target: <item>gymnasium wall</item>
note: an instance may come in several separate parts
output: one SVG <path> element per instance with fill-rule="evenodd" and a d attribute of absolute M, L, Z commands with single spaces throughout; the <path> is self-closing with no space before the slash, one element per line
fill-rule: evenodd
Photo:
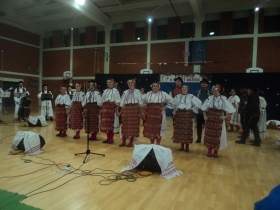
<path fill-rule="evenodd" d="M 17 81 L 24 80 L 24 86 L 27 87 L 29 79 L 32 79 L 32 81 L 39 81 L 39 71 L 38 73 L 39 65 L 40 37 L 40 36 L 8 25 L 0 23 L 0 49 L 3 49 L 3 54 L 1 50 L 0 53 L 0 70 L 2 70 L 2 64 L 4 72 L 0 72 L 0 82 L 1 88 L 3 86 L 2 81 L 2 76 L 5 82 L 10 80 L 19 82 Z M 38 100 L 37 96 L 39 89 L 38 87 L 29 87 L 28 90 L 32 97 L 32 102 L 31 106 L 38 106 Z M 2 61 L 2 54 L 4 59 Z"/>
<path fill-rule="evenodd" d="M 241 35 L 232 35 L 233 12 L 224 12 L 220 14 L 220 36 L 206 37 L 205 22 L 199 23 L 193 23 L 193 29 L 201 27 L 201 34 L 196 34 L 194 29 L 192 34 L 192 38 L 184 39 L 179 39 L 180 22 L 177 17 L 170 17 L 167 22 L 168 28 L 168 40 L 156 40 L 157 27 L 156 26 L 157 20 L 153 20 L 151 24 L 151 41 L 148 41 L 148 23 L 144 25 L 145 31 L 144 40 L 141 42 L 134 42 L 136 23 L 130 21 L 123 23 L 124 37 L 124 43 L 115 43 L 114 36 L 114 29 L 110 33 L 110 44 L 102 44 L 96 45 L 94 41 L 97 29 L 94 25 L 85 28 L 85 46 L 79 46 L 79 35 L 81 29 L 73 28 L 73 47 L 71 47 L 71 30 L 67 30 L 68 38 L 68 47 L 63 47 L 63 37 L 66 31 L 60 30 L 52 31 L 52 48 L 49 48 L 49 41 L 46 37 L 42 40 L 44 46 L 42 60 L 43 65 L 42 74 L 42 83 L 46 83 L 58 90 L 60 85 L 69 83 L 69 81 L 62 81 L 63 72 L 70 69 L 71 61 L 71 52 L 73 52 L 72 66 L 74 78 L 73 82 L 80 81 L 84 82 L 93 78 L 96 73 L 104 74 L 104 58 L 100 55 L 99 59 L 95 58 L 96 54 L 94 48 L 99 48 L 102 52 L 109 48 L 109 73 L 114 74 L 138 74 L 140 70 L 146 68 L 148 46 L 150 46 L 150 62 L 176 62 L 181 61 L 182 52 L 181 45 L 182 41 L 201 40 L 206 40 L 207 60 L 215 60 L 219 63 L 208 63 L 201 66 L 200 73 L 244 73 L 246 69 L 252 66 L 252 61 L 254 37 L 257 38 L 257 67 L 263 68 L 265 72 L 278 72 L 280 69 L 279 54 L 280 38 L 279 33 L 266 35 L 264 32 L 264 10 L 259 10 L 258 34 L 254 34 L 254 12 L 249 10 L 249 34 Z M 3 64 L 5 73 L 3 76 L 8 78 L 25 79 L 25 87 L 29 78 L 33 80 L 38 80 L 40 36 L 35 34 L 0 23 L 0 48 L 4 48 L 4 62 Z M 161 66 L 152 64 L 150 68 L 157 74 L 162 73 L 189 73 L 193 72 L 193 66 L 184 67 L 182 64 Z M 30 90 L 32 95 L 37 94 L 40 88 L 31 88 Z M 138 63 L 133 65 L 120 65 L 117 63 Z M 38 100 L 34 98 L 32 104 L 38 104 Z M 16 74 L 6 74 L 8 72 Z"/>

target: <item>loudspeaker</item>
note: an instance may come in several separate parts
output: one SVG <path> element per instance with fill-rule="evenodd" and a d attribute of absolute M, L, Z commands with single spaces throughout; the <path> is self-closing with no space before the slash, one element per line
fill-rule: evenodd
<path fill-rule="evenodd" d="M 147 155 L 139 164 L 136 168 L 142 170 L 154 172 L 158 172 L 161 173 L 161 169 L 157 161 L 154 150 L 152 148 L 149 153 Z"/>

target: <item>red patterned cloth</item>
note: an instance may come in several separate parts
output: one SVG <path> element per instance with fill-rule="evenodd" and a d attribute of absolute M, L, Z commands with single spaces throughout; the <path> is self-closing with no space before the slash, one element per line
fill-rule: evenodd
<path fill-rule="evenodd" d="M 56 120 L 56 125 L 55 129 L 58 131 L 66 131 L 67 129 L 67 116 L 66 112 L 65 105 L 62 105 L 58 104 L 55 108 L 55 115 L 56 117 L 55 122 Z"/>
<path fill-rule="evenodd" d="M 207 148 L 218 149 L 219 149 L 220 145 L 220 141 L 222 129 L 222 126 L 223 120 L 219 118 L 222 116 L 222 110 L 220 110 L 215 108 L 211 108 L 208 110 L 207 121 L 205 125 L 205 130 L 204 143 Z"/>
<path fill-rule="evenodd" d="M 70 123 L 70 128 L 74 130 L 82 129 L 83 127 L 83 112 L 82 103 L 77 101 L 73 101 L 71 106 Z"/>
<path fill-rule="evenodd" d="M 144 129 L 143 134 L 145 137 L 153 139 L 156 138 L 160 137 L 160 134 L 162 122 L 162 115 L 161 104 L 149 104 L 148 103 L 146 112 L 145 117 Z"/>
<path fill-rule="evenodd" d="M 192 122 L 193 115 L 193 111 L 191 110 L 182 110 L 178 109 L 176 112 L 176 114 L 174 116 L 174 129 L 173 142 L 176 143 L 192 143 L 193 141 L 193 120 Z"/>
<path fill-rule="evenodd" d="M 123 138 L 124 137 L 139 137 L 140 129 L 140 108 L 138 104 L 126 104 L 122 109 L 122 125 L 121 130 Z"/>
<path fill-rule="evenodd" d="M 87 133 L 89 130 L 89 133 L 94 132 L 98 132 L 99 130 L 98 125 L 99 127 L 99 116 L 97 103 L 96 102 L 94 103 L 88 103 L 85 108 L 84 112 L 85 120 L 85 132 Z M 89 128 L 86 126 L 89 125 Z M 89 120 L 89 122 L 86 121 Z"/>
<path fill-rule="evenodd" d="M 114 130 L 114 124 L 115 112 L 116 104 L 113 102 L 104 102 L 102 106 L 101 115 L 100 131 L 106 133 L 107 133 Z"/>

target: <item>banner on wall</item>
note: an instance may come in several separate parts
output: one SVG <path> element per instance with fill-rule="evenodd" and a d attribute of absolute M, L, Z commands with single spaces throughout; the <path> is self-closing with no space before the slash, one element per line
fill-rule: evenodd
<path fill-rule="evenodd" d="M 184 66 L 199 65 L 205 64 L 206 60 L 206 41 L 186 41 L 181 43 L 182 58 L 181 59 L 182 62 L 185 62 Z"/>
<path fill-rule="evenodd" d="M 208 80 L 209 80 L 208 76 L 200 74 L 160 74 L 160 82 L 170 82 L 174 83 L 175 82 L 174 79 L 178 77 L 181 77 L 183 80 L 183 82 L 190 83 L 200 83 L 200 81 L 204 78 L 208 78 Z"/>

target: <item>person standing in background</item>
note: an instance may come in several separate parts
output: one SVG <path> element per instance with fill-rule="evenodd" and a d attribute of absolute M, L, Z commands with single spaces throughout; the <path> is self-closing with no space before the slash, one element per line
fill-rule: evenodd
<path fill-rule="evenodd" d="M 19 81 L 18 85 L 20 86 L 14 90 L 14 94 L 18 93 L 19 95 L 15 97 L 14 96 L 15 106 L 15 113 L 14 117 L 18 117 L 19 119 L 19 111 L 21 100 L 21 99 L 26 96 L 24 96 L 20 95 L 23 93 L 24 95 L 24 93 L 29 96 L 30 95 L 26 88 L 23 87 L 23 82 L 21 81 Z M 24 119 L 21 120 L 24 121 Z"/>
<path fill-rule="evenodd" d="M 206 99 L 211 95 L 211 92 L 207 89 L 209 82 L 207 79 L 203 78 L 200 82 L 201 85 L 201 89 L 197 91 L 196 92 L 194 95 L 201 100 L 202 104 L 203 104 Z M 202 130 L 205 125 L 205 119 L 204 121 L 203 111 L 200 109 L 199 108 L 197 115 L 196 114 L 197 138 L 196 143 L 201 143 Z"/>
<path fill-rule="evenodd" d="M 53 113 L 52 104 L 51 100 L 42 100 L 41 103 L 41 116 L 46 117 L 46 121 L 47 119 L 48 116 L 52 122 L 53 120 Z M 41 99 L 42 94 L 48 94 L 52 97 L 50 98 L 53 99 L 53 95 L 51 91 L 49 89 L 48 91 L 48 86 L 47 84 L 43 84 L 43 90 L 38 94 L 38 98 Z"/>
<path fill-rule="evenodd" d="M 253 86 L 252 86 L 248 88 L 248 93 L 249 97 L 245 103 L 245 109 L 244 107 L 245 114 L 245 118 L 243 126 L 244 126 L 244 129 L 240 140 L 235 141 L 236 143 L 241 144 L 245 144 L 250 130 L 251 129 L 254 135 L 254 142 L 250 145 L 256 146 L 260 146 L 260 136 L 257 124 L 258 124 L 260 116 L 260 101 L 259 97 L 257 93 L 257 88 Z"/>
<path fill-rule="evenodd" d="M 240 89 L 241 94 L 240 99 L 239 107 L 238 111 L 240 115 L 240 123 L 242 127 L 243 133 L 245 129 L 245 124 L 244 126 L 245 120 L 245 103 L 247 102 L 248 98 L 247 86 L 245 84 L 241 84 L 239 89 Z M 248 137 L 249 133 L 247 133 L 246 135 L 246 139 Z"/>
<path fill-rule="evenodd" d="M 232 104 L 236 111 L 236 112 L 232 114 L 230 121 L 230 125 L 231 129 L 230 128 L 229 132 L 233 132 L 234 130 L 233 128 L 235 125 L 236 129 L 237 127 L 236 132 L 238 132 L 240 128 L 240 113 L 239 115 L 238 110 L 240 99 L 236 94 L 236 90 L 234 88 L 232 89 L 231 90 L 231 95 L 228 99 L 228 101 Z"/>

